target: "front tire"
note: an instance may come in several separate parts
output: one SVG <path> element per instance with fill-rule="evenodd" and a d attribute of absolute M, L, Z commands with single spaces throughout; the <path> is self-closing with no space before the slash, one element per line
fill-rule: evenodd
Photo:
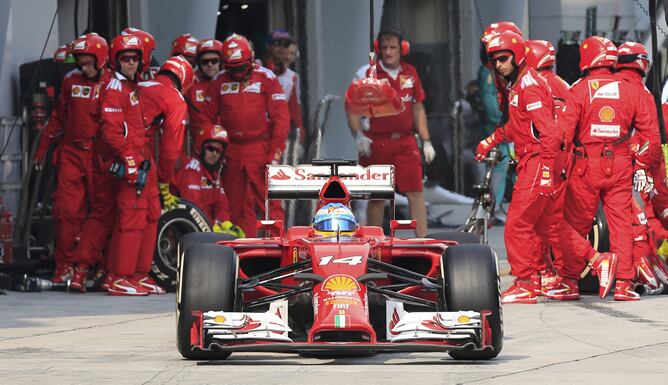
<path fill-rule="evenodd" d="M 233 249 L 226 246 L 215 244 L 196 244 L 187 249 L 179 269 L 180 280 L 177 290 L 177 347 L 183 357 L 189 359 L 226 359 L 231 353 L 226 352 L 191 351 L 190 330 L 195 319 L 191 311 L 232 311 L 234 306 L 236 290 L 236 282 L 238 270 L 238 258 Z"/>
<path fill-rule="evenodd" d="M 500 299 L 500 285 L 496 255 L 488 245 L 463 244 L 455 246 L 448 247 L 442 257 L 441 271 L 444 281 L 443 297 L 448 311 L 476 311 L 489 310 L 493 313 L 487 317 L 492 333 L 492 342 L 493 350 L 477 351 L 453 351 L 448 354 L 456 360 L 488 360 L 496 357 L 501 351 L 503 344 L 503 333 L 502 310 Z"/>

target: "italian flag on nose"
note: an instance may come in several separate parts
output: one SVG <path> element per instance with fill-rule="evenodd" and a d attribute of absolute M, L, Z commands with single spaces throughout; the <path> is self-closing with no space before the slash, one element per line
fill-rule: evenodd
<path fill-rule="evenodd" d="M 349 324 L 349 317 L 351 316 L 343 315 L 336 315 L 334 318 L 334 323 L 336 328 L 346 328 L 346 325 Z"/>

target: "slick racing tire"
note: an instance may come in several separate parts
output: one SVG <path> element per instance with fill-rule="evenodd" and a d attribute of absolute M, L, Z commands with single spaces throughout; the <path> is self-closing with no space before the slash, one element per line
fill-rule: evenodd
<path fill-rule="evenodd" d="M 221 241 L 227 241 L 236 239 L 237 238 L 229 234 L 209 232 L 205 232 L 203 233 L 190 233 L 183 236 L 178 244 L 177 252 L 179 257 L 177 263 L 176 268 L 177 270 L 182 262 L 183 264 L 184 253 L 191 247 L 198 244 L 215 244 Z"/>
<path fill-rule="evenodd" d="M 448 247 L 442 256 L 441 271 L 444 281 L 442 296 L 448 311 L 474 311 L 489 310 L 493 313 L 487 317 L 492 333 L 492 342 L 493 350 L 473 351 L 453 351 L 448 354 L 456 360 L 488 360 L 498 356 L 503 346 L 503 324 L 502 309 L 500 299 L 500 282 L 496 255 L 488 245 L 463 244 L 455 246 Z"/>
<path fill-rule="evenodd" d="M 216 244 L 196 244 L 187 249 L 179 269 L 180 280 L 177 290 L 177 347 L 183 357 L 189 359 L 224 359 L 230 356 L 230 352 L 202 351 L 191 351 L 191 328 L 195 319 L 191 312 L 196 311 L 232 311 L 234 307 L 238 266 L 237 256 L 232 248 Z"/>
<path fill-rule="evenodd" d="M 176 288 L 177 263 L 179 255 L 178 248 L 181 239 L 188 234 L 202 232 L 210 232 L 211 228 L 206 216 L 197 206 L 190 202 L 182 200 L 176 209 L 163 212 L 159 220 L 158 227 L 158 233 L 151 272 L 153 277 L 158 284 L 166 290 L 173 292 Z"/>
<path fill-rule="evenodd" d="M 431 233 L 426 236 L 426 238 L 430 238 L 438 240 L 456 241 L 460 244 L 480 244 L 480 238 L 476 235 L 471 233 L 458 231 L 443 231 L 441 232 Z"/>
<path fill-rule="evenodd" d="M 185 251 L 196 245 L 207 244 L 215 244 L 221 241 L 235 240 L 236 238 L 229 234 L 209 232 L 203 232 L 201 233 L 189 233 L 183 236 L 179 242 L 177 251 L 178 255 L 178 259 L 176 265 L 176 270 L 179 271 L 185 257 Z M 175 291 L 181 276 L 175 274 L 174 290 Z"/>
<path fill-rule="evenodd" d="M 600 206 L 597 211 L 596 215 L 593 221 L 592 228 L 589 233 L 587 237 L 589 241 L 593 248 L 600 252 L 606 252 L 610 251 L 610 237 L 608 225 L 607 220 L 603 211 Z"/>

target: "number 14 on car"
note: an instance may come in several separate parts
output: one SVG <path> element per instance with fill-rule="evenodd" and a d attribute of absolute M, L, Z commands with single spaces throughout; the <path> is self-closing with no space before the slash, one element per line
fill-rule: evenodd
<path fill-rule="evenodd" d="M 327 265 L 331 263 L 336 263 L 352 265 L 357 265 L 363 262 L 363 256 L 355 256 L 345 257 L 334 259 L 334 256 L 325 256 L 320 258 L 319 265 L 322 266 Z"/>

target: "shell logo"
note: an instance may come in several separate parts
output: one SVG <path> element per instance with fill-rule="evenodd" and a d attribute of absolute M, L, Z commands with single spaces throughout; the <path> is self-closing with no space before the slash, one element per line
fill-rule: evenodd
<path fill-rule="evenodd" d="M 335 275 L 328 278 L 323 284 L 323 288 L 329 292 L 336 291 L 359 291 L 360 289 L 359 285 L 356 280 L 349 276 L 345 275 Z"/>
<path fill-rule="evenodd" d="M 615 113 L 614 109 L 608 106 L 603 106 L 599 111 L 598 115 L 602 122 L 606 122 L 607 123 L 612 122 L 612 121 L 615 117 Z"/>

